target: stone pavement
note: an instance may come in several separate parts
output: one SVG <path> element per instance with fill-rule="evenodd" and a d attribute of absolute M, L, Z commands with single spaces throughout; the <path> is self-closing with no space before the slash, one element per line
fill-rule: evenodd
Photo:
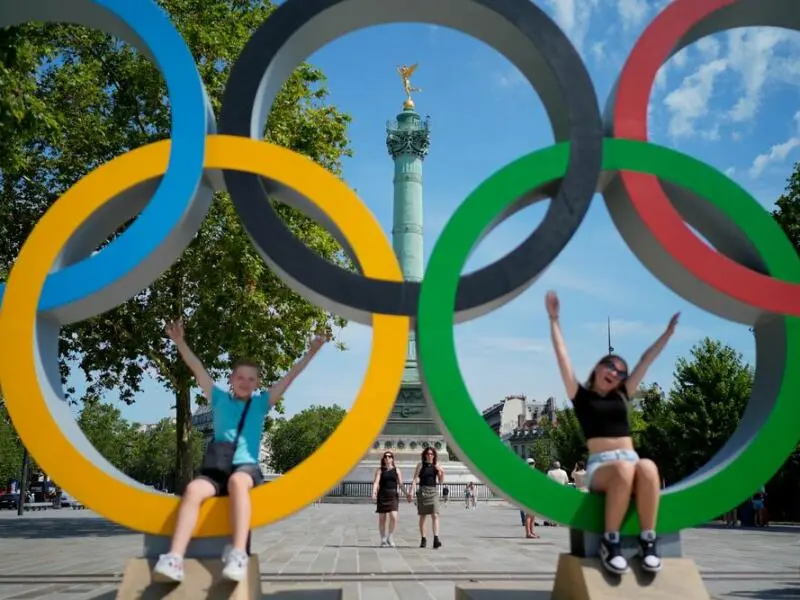
<path fill-rule="evenodd" d="M 524 540 L 518 511 L 499 502 L 466 512 L 460 504 L 451 504 L 442 511 L 442 549 L 420 549 L 413 506 L 402 506 L 396 549 L 376 547 L 375 515 L 369 505 L 315 505 L 284 521 L 254 533 L 252 550 L 259 554 L 266 598 L 292 600 L 301 596 L 290 591 L 306 588 L 322 589 L 335 584 L 343 586 L 346 600 L 453 600 L 455 582 L 512 580 L 526 581 L 542 600 L 549 596 L 558 553 L 568 549 L 567 529 L 538 527 L 542 540 Z M 0 600 L 111 600 L 126 560 L 140 554 L 142 536 L 116 526 L 87 511 L 60 510 L 26 514 L 23 518 L 10 511 L 0 511 Z M 732 530 L 719 527 L 705 527 L 683 533 L 684 552 L 697 561 L 713 598 L 721 600 L 784 600 L 800 597 L 800 528 L 779 527 L 768 530 Z"/>

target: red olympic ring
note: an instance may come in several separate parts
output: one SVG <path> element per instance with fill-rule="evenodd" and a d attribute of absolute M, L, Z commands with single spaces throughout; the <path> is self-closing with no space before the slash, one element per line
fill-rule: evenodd
<path fill-rule="evenodd" d="M 636 211 L 653 236 L 666 251 L 687 270 L 713 288 L 746 304 L 779 314 L 800 316 L 800 284 L 776 279 L 749 269 L 709 247 L 690 230 L 664 192 L 657 178 L 651 175 L 621 171 L 621 180 Z M 735 4 L 739 0 L 675 0 L 654 19 L 636 43 L 621 73 L 618 85 L 612 123 L 615 137 L 648 141 L 647 108 L 657 72 L 676 50 L 681 39 L 689 33 L 694 26 L 717 11 Z"/>

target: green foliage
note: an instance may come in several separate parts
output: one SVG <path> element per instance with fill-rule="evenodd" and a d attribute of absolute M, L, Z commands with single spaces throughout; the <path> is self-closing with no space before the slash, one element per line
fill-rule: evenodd
<path fill-rule="evenodd" d="M 528 450 L 528 457 L 533 458 L 535 462 L 534 466 L 538 471 L 546 472 L 550 467 L 551 461 L 553 460 L 551 452 L 553 448 L 551 439 L 547 437 L 542 437 L 536 439 Z"/>
<path fill-rule="evenodd" d="M 318 328 L 332 329 L 331 317 L 287 288 L 254 251 L 227 194 L 218 194 L 200 231 L 178 262 L 153 284 L 114 311 L 64 329 L 61 340 L 62 372 L 65 379 L 76 364 L 87 378 L 87 398 L 101 397 L 106 390 L 114 389 L 124 401 L 132 402 L 146 372 L 175 393 L 180 488 L 192 477 L 190 409 L 193 380 L 163 335 L 164 322 L 183 315 L 189 342 L 214 378 L 225 378 L 230 358 L 246 356 L 260 363 L 265 384 L 274 381 L 304 352 L 309 335 Z M 28 25 L 7 31 L 0 40 L 0 52 L 8 58 L 0 69 L 0 132 L 0 240 L 0 273 L 10 268 L 33 225 L 57 198 L 90 170 L 132 148 L 169 137 L 170 116 L 164 81 L 150 60 L 127 45 L 101 33 L 72 25 Z M 163 0 L 159 3 L 167 10 L 192 51 L 216 113 L 230 67 L 255 29 L 274 10 L 270 2 L 227 0 L 211 3 L 199 0 Z M 328 103 L 323 73 L 307 64 L 296 69 L 272 108 L 266 139 L 298 151 L 338 175 L 342 158 L 349 155 L 346 131 L 349 118 Z M 292 231 L 320 256 L 346 265 L 341 248 L 323 228 L 287 206 L 276 207 Z"/>
<path fill-rule="evenodd" d="M 2 396 L 0 396 L 0 488 L 4 488 L 9 479 L 14 479 L 18 480 L 20 476 L 23 456 L 23 447 L 14 429 L 4 402 Z"/>
<path fill-rule="evenodd" d="M 153 425 L 144 426 L 137 423 L 131 423 L 122 418 L 120 410 L 111 404 L 102 402 L 95 398 L 90 398 L 85 401 L 77 419 L 78 425 L 95 448 L 114 466 L 137 481 L 163 489 L 175 491 L 177 481 L 175 436 L 176 428 L 173 419 L 166 418 Z M 193 469 L 199 468 L 202 457 L 203 444 L 200 432 L 192 431 L 191 462 Z"/>
<path fill-rule="evenodd" d="M 570 471 L 578 461 L 586 460 L 587 453 L 585 440 L 580 425 L 573 409 L 568 408 L 556 411 L 556 423 L 549 432 L 552 443 L 554 458 L 558 459 L 566 470 Z"/>
<path fill-rule="evenodd" d="M 800 162 L 796 162 L 787 183 L 784 193 L 776 202 L 776 208 L 771 215 L 781 227 L 794 246 L 800 257 Z M 772 498 L 778 497 L 790 499 L 782 506 L 776 506 L 774 501 L 770 503 L 770 510 L 773 514 L 773 518 L 785 519 L 796 505 L 796 500 L 800 495 L 800 445 L 797 450 L 791 455 L 782 468 L 771 482 L 769 491 Z"/>
<path fill-rule="evenodd" d="M 673 384 L 669 394 L 669 413 L 662 426 L 671 443 L 672 462 L 663 466 L 668 482 L 673 483 L 697 470 L 715 454 L 731 436 L 738 424 L 751 393 L 754 376 L 754 371 L 733 348 L 710 338 L 706 338 L 692 348 L 689 358 L 681 358 L 677 361 Z"/>
<path fill-rule="evenodd" d="M 671 453 L 672 443 L 667 425 L 669 418 L 669 407 L 663 391 L 657 383 L 647 386 L 643 385 L 640 389 L 636 412 L 639 414 L 641 426 L 634 434 L 635 443 L 640 456 L 654 460 L 660 463 L 659 457 L 668 457 Z M 665 469 L 669 472 L 670 466 L 665 464 L 661 466 L 663 476 Z"/>
<path fill-rule="evenodd" d="M 270 445 L 270 465 L 276 473 L 285 473 L 292 469 L 313 453 L 333 432 L 345 417 L 347 411 L 337 405 L 329 406 L 313 406 L 300 412 L 287 420 L 283 419 L 278 420 L 273 428 L 269 441 Z"/>
<path fill-rule="evenodd" d="M 793 172 L 788 179 L 784 193 L 776 202 L 776 207 L 772 214 L 773 217 L 783 229 L 789 239 L 793 244 L 800 256 L 800 162 L 794 164 Z"/>

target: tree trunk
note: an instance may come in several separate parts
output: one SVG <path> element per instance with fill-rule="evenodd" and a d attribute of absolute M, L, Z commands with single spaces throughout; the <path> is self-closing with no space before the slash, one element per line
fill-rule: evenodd
<path fill-rule="evenodd" d="M 193 477 L 193 466 L 191 446 L 191 394 L 190 387 L 178 389 L 176 393 L 176 434 L 177 447 L 176 486 L 175 493 L 182 494 L 184 490 Z"/>

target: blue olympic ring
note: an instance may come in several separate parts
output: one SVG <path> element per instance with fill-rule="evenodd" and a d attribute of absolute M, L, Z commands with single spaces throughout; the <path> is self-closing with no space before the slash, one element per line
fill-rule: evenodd
<path fill-rule="evenodd" d="M 20 25 L 32 21 L 75 23 L 98 29 L 130 42 L 153 59 L 166 81 L 171 112 L 171 147 L 169 167 L 149 202 L 128 229 L 97 253 L 89 255 L 106 237 L 110 228 L 97 227 L 100 237 L 90 235 L 79 249 L 74 247 L 72 260 L 64 256 L 61 264 L 48 277 L 43 289 L 39 309 L 44 312 L 63 310 L 85 317 L 97 313 L 82 307 L 102 296 L 101 304 L 111 307 L 128 299 L 153 280 L 136 273 L 144 264 L 149 272 L 155 267 L 165 271 L 182 252 L 191 236 L 176 234 L 178 230 L 188 228 L 187 220 L 199 223 L 208 209 L 202 205 L 203 196 L 197 193 L 202 182 L 206 135 L 216 131 L 214 116 L 192 54 L 165 11 L 152 0 L 28 0 L 21 2 L 11 0 L 0 3 L 0 27 Z M 5 291 L 4 283 L 0 288 L 0 303 Z"/>

